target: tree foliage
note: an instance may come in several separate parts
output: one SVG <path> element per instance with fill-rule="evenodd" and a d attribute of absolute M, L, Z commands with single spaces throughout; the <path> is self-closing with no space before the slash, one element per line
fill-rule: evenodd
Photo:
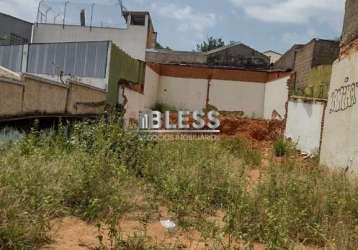
<path fill-rule="evenodd" d="M 212 50 L 225 46 L 225 42 L 221 39 L 223 38 L 215 38 L 211 36 L 207 38 L 207 41 L 204 41 L 196 46 L 197 47 L 197 51 L 203 52 L 207 52 L 211 50 Z"/>

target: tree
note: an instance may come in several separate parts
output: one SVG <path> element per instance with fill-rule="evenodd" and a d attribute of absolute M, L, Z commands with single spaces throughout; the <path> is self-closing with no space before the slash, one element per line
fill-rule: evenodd
<path fill-rule="evenodd" d="M 156 42 L 155 50 L 156 49 L 161 49 L 172 50 L 170 47 L 166 46 L 167 47 L 162 46 L 159 42 Z"/>
<path fill-rule="evenodd" d="M 212 50 L 225 46 L 225 42 L 220 38 L 215 38 L 211 36 L 212 37 L 208 37 L 207 41 L 203 41 L 201 44 L 197 44 L 197 51 L 203 52 L 207 52 L 211 50 Z"/>

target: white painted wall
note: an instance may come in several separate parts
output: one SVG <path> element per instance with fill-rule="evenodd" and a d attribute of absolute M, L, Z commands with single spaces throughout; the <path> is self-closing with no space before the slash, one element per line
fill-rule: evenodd
<path fill-rule="evenodd" d="M 147 26 L 129 25 L 127 29 L 109 28 L 103 28 L 93 27 L 92 30 L 88 27 L 84 27 L 72 25 L 65 25 L 65 26 L 54 24 L 40 24 L 34 25 L 33 32 L 33 43 L 43 43 L 66 42 L 95 41 L 113 41 L 118 47 L 122 49 L 134 58 L 145 61 L 145 54 L 147 39 Z"/>
<path fill-rule="evenodd" d="M 160 76 L 160 81 L 158 95 L 158 102 L 161 103 L 176 107 L 178 109 L 193 111 L 196 110 L 201 110 L 205 108 L 206 102 L 207 89 L 208 79 L 194 79 L 180 78 L 164 76 Z"/>
<path fill-rule="evenodd" d="M 314 154 L 318 153 L 320 145 L 321 130 L 322 118 L 324 110 L 324 103 L 320 102 L 304 102 L 300 100 L 290 100 L 288 104 L 288 115 L 286 125 L 286 129 L 285 134 L 286 138 L 290 138 L 297 143 L 297 148 L 302 151 L 310 154 Z"/>
<path fill-rule="evenodd" d="M 358 135 L 357 131 L 358 117 L 358 105 L 357 100 L 358 88 L 357 84 L 358 80 L 358 52 L 354 52 L 343 59 L 336 61 L 333 65 L 327 110 L 326 111 L 321 152 L 321 164 L 325 165 L 332 168 L 344 168 L 349 167 L 356 172 L 358 171 Z M 333 98 L 332 94 L 338 89 L 344 86 L 351 85 L 356 82 L 355 87 L 344 95 L 339 95 L 338 99 Z M 346 107 L 346 109 L 335 112 L 331 112 L 332 107 L 333 109 L 334 100 L 340 104 L 347 106 L 347 103 L 352 103 L 351 107 Z"/>
<path fill-rule="evenodd" d="M 262 83 L 248 82 L 230 81 L 218 80 L 212 80 L 211 83 L 209 103 L 217 108 L 221 111 L 243 111 L 246 117 L 263 118 L 264 109 L 265 91 L 265 84 Z"/>
<path fill-rule="evenodd" d="M 284 117 L 286 112 L 286 108 L 285 108 L 287 100 L 288 100 L 288 90 L 287 81 L 289 80 L 289 76 L 287 77 L 282 78 L 266 83 L 265 86 L 265 92 L 264 115 L 264 119 L 270 120 L 272 118 L 272 114 L 275 110 L 283 119 Z"/>
<path fill-rule="evenodd" d="M 127 123 L 130 119 L 137 120 L 138 120 L 139 114 L 139 112 L 145 110 L 144 105 L 145 107 L 145 100 L 144 95 L 130 89 L 126 88 L 124 93 L 128 100 L 128 102 L 125 108 L 126 108 L 126 112 L 124 117 Z M 121 92 L 120 94 L 120 100 L 122 97 Z"/>
<path fill-rule="evenodd" d="M 266 51 L 268 52 L 264 52 L 263 54 L 269 57 L 270 57 L 270 63 L 274 63 L 279 60 L 279 59 L 283 56 L 271 51 Z"/>
<path fill-rule="evenodd" d="M 148 66 L 146 66 L 145 78 L 144 91 L 145 98 L 144 107 L 147 110 L 151 109 L 158 101 L 158 96 L 159 86 L 160 76 Z"/>

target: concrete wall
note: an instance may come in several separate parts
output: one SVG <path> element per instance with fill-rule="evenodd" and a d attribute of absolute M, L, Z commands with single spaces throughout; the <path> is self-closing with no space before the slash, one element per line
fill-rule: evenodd
<path fill-rule="evenodd" d="M 265 84 L 261 83 L 237 81 L 232 81 L 212 79 L 210 82 L 209 104 L 216 107 L 221 111 L 242 111 L 246 116 L 250 117 L 263 118 L 264 114 L 265 88 Z M 160 81 L 158 93 L 158 103 L 162 103 L 177 108 L 175 109 L 192 110 L 201 110 L 206 107 L 208 84 L 209 80 L 205 79 L 199 79 L 181 78 L 165 76 L 160 76 Z"/>
<path fill-rule="evenodd" d="M 145 100 L 144 105 L 144 106 L 146 110 L 150 109 L 154 107 L 158 100 L 158 95 L 159 87 L 160 75 L 148 66 L 146 66 L 144 89 Z"/>
<path fill-rule="evenodd" d="M 147 38 L 148 32 L 146 26 L 132 25 L 128 25 L 128 29 L 108 28 L 86 27 L 66 25 L 63 29 L 63 25 L 47 24 L 34 25 L 33 38 L 33 43 L 43 43 L 66 42 L 95 41 L 112 41 L 120 48 L 134 58 L 145 61 L 145 53 L 147 42 Z"/>
<path fill-rule="evenodd" d="M 126 88 L 125 87 L 124 94 L 127 97 L 128 101 L 127 105 L 125 106 L 126 112 L 124 117 L 127 122 L 131 120 L 139 121 L 138 120 L 140 110 L 141 111 L 145 110 L 145 99 L 144 95 L 133 90 Z"/>
<path fill-rule="evenodd" d="M 21 113 L 22 111 L 22 106 L 23 90 L 24 86 L 19 82 L 14 80 L 7 79 L 2 77 L 0 77 L 0 116 L 4 117 L 5 116 L 14 116 Z"/>
<path fill-rule="evenodd" d="M 206 79 L 201 79 L 179 78 L 175 77 L 161 76 L 158 94 L 158 102 L 161 103 L 176 107 L 177 109 L 190 110 L 200 110 L 204 109 L 206 105 L 206 101 L 208 80 Z"/>
<path fill-rule="evenodd" d="M 211 84 L 209 102 L 209 104 L 214 106 L 221 111 L 243 111 L 245 116 L 259 118 L 263 118 L 264 109 L 265 89 L 265 84 L 261 83 L 248 82 L 232 81 L 216 80 L 212 80 Z"/>
<path fill-rule="evenodd" d="M 35 115 L 39 114 L 44 115 L 73 114 L 71 115 L 96 114 L 103 113 L 105 109 L 107 92 L 89 85 L 78 82 L 71 81 L 65 84 L 61 84 L 53 81 L 33 75 L 26 74 L 18 80 L 7 77 L 0 76 L 0 118 L 7 118 L 25 115 Z"/>
<path fill-rule="evenodd" d="M 357 104 L 358 80 L 358 51 L 352 51 L 350 55 L 346 57 L 336 61 L 333 65 L 328 102 L 325 118 L 321 154 L 321 163 L 330 167 L 345 168 L 350 167 L 356 171 L 358 171 L 358 142 L 356 130 L 358 122 L 358 108 Z"/>
<path fill-rule="evenodd" d="M 275 112 L 276 112 L 283 118 L 284 118 L 286 111 L 286 103 L 288 99 L 288 81 L 290 77 L 289 76 L 287 77 L 281 78 L 267 83 L 265 84 L 264 113 L 264 119 L 268 119 L 268 120 L 272 119 L 274 111 Z"/>
<path fill-rule="evenodd" d="M 311 154 L 316 154 L 319 152 L 321 136 L 322 124 L 322 119 L 324 112 L 324 107 L 325 103 L 312 101 L 306 102 L 301 101 L 303 100 L 290 100 L 288 104 L 288 112 L 287 116 L 285 136 L 292 139 L 297 144 L 297 148 L 302 151 Z"/>
<path fill-rule="evenodd" d="M 57 114 L 64 114 L 66 110 L 67 91 L 67 86 L 55 82 L 45 81 L 47 80 L 31 77 L 25 77 L 24 87 L 25 85 L 23 104 L 23 113 L 28 113 L 32 114 L 39 113 L 50 114 L 48 113 Z"/>
<path fill-rule="evenodd" d="M 106 92 L 101 89 L 95 88 L 91 86 L 80 83 L 75 82 L 71 82 L 68 94 L 67 105 L 67 112 L 71 114 L 96 114 L 103 113 L 104 111 L 106 100 Z"/>
<path fill-rule="evenodd" d="M 346 45 L 358 37 L 358 14 L 357 16 L 358 8 L 358 1 L 356 0 L 346 0 L 346 4 L 345 15 L 343 31 L 342 38 L 342 42 L 341 40 L 342 45 Z"/>

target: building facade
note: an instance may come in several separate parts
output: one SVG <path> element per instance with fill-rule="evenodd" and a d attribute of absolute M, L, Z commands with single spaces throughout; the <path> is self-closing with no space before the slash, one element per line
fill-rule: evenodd
<path fill-rule="evenodd" d="M 31 42 L 32 24 L 23 20 L 13 17 L 3 13 L 0 13 L 0 45 L 18 45 L 25 44 Z"/>

